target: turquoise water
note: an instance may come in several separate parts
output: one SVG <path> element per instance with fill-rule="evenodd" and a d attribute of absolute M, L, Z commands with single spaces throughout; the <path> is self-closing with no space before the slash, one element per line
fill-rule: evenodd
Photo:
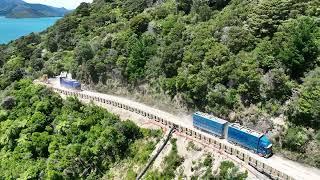
<path fill-rule="evenodd" d="M 14 40 L 22 36 L 30 34 L 32 32 L 40 32 L 44 30 L 55 23 L 57 20 L 61 18 L 61 17 L 40 18 L 30 18 L 14 19 L 2 17 L 0 17 L 0 44 L 7 43 L 12 40 Z"/>

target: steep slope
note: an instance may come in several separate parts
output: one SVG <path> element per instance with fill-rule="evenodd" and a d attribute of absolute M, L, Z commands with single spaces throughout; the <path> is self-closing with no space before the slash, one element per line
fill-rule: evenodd
<path fill-rule="evenodd" d="M 11 18 L 27 18 L 48 17 L 59 17 L 63 16 L 70 11 L 64 8 L 57 8 L 49 6 L 38 4 L 30 4 L 25 2 L 21 0 L 0 0 L 0 16 L 5 16 Z"/>
<path fill-rule="evenodd" d="M 87 105 L 81 104 L 78 100 L 71 98 L 64 100 L 52 91 L 39 86 L 33 85 L 31 80 L 21 80 L 5 92 L 6 97 L 0 107 L 0 179 L 98 179 L 111 168 L 124 160 L 133 161 L 133 158 L 140 158 L 141 154 L 137 153 L 136 148 L 148 144 L 151 151 L 153 150 L 155 137 L 159 136 L 160 131 L 141 129 L 129 120 L 125 121 L 120 121 L 119 117 L 112 114 L 103 109 L 93 105 Z M 144 156 L 148 156 L 150 152 L 143 152 Z"/>
<path fill-rule="evenodd" d="M 27 76 L 38 77 L 45 73 L 51 76 L 58 74 L 62 71 L 70 71 L 78 79 L 92 88 L 113 93 L 132 95 L 138 94 L 150 104 L 164 104 L 163 99 L 170 99 L 168 109 L 176 105 L 191 110 L 202 110 L 232 121 L 238 122 L 263 132 L 269 131 L 273 138 L 276 152 L 296 160 L 320 167 L 320 121 L 320 83 L 320 49 L 319 0 L 298 1 L 278 0 L 262 0 L 258 1 L 238 0 L 199 1 L 195 0 L 166 0 L 153 2 L 148 0 L 114 0 L 108 1 L 96 0 L 91 4 L 83 3 L 72 13 L 41 34 L 34 34 L 20 39 L 8 45 L 0 47 L 0 63 L 1 67 L 0 86 L 4 90 L 14 81 Z"/>
<path fill-rule="evenodd" d="M 4 16 L 9 13 L 10 13 L 10 12 L 15 6 L 20 4 L 21 5 L 25 3 L 21 0 L 0 0 L 0 16 Z"/>

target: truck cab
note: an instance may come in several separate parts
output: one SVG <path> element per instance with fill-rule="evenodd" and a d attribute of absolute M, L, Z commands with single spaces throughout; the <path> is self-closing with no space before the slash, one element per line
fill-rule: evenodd
<path fill-rule="evenodd" d="M 259 140 L 258 149 L 257 148 L 258 152 L 257 153 L 262 156 L 267 158 L 268 156 L 269 158 L 272 154 L 272 144 L 270 140 L 268 139 L 266 135 L 262 135 L 264 136 L 261 136 Z"/>

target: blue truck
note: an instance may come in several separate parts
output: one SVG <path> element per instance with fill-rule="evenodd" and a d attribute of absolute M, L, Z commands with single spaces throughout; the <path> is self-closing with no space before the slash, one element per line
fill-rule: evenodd
<path fill-rule="evenodd" d="M 262 133 L 252 130 L 238 124 L 234 123 L 230 123 L 227 121 L 205 113 L 199 112 L 193 113 L 193 123 L 194 127 L 208 133 L 216 135 L 221 138 L 225 138 L 230 142 L 241 146 L 253 151 L 261 156 L 268 157 L 272 155 L 272 145 L 271 141 L 267 137 L 267 136 Z"/>
<path fill-rule="evenodd" d="M 69 79 L 64 77 L 60 77 L 60 85 L 63 87 L 76 90 L 81 90 L 81 83 L 76 80 L 72 79 Z"/>
<path fill-rule="evenodd" d="M 225 132 L 227 129 L 227 127 L 228 121 L 215 117 L 205 113 L 197 112 L 193 114 L 193 124 L 196 128 L 207 132 L 208 133 L 215 135 L 221 138 L 224 138 Z"/>
<path fill-rule="evenodd" d="M 227 140 L 234 143 L 238 144 L 248 149 L 253 151 L 261 156 L 268 157 L 272 155 L 272 144 L 268 138 L 264 134 L 247 128 L 238 124 L 233 123 L 228 125 L 228 129 Z"/>

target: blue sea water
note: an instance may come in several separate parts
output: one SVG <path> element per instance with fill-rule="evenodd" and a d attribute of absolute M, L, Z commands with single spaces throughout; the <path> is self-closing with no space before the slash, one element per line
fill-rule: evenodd
<path fill-rule="evenodd" d="M 55 23 L 57 20 L 61 18 L 61 17 L 38 18 L 30 18 L 14 19 L 10 18 L 0 17 L 0 44 L 2 44 L 7 43 L 20 37 L 26 35 L 30 34 L 32 32 L 40 32 L 44 30 Z"/>

